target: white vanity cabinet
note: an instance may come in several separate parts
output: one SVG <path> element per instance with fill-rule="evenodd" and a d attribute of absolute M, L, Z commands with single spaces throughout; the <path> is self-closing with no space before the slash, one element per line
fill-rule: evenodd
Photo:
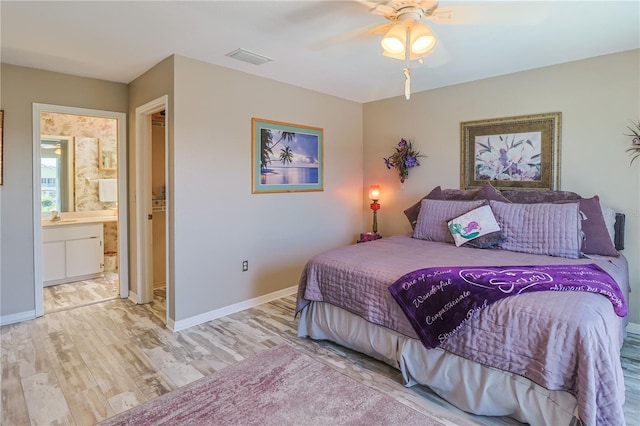
<path fill-rule="evenodd" d="M 75 281 L 100 275 L 103 271 L 104 265 L 103 232 L 103 223 L 93 223 L 91 224 L 62 224 L 58 226 L 52 226 L 44 227 L 42 235 L 43 246 L 42 250 L 43 270 L 42 268 L 44 286 Z"/>

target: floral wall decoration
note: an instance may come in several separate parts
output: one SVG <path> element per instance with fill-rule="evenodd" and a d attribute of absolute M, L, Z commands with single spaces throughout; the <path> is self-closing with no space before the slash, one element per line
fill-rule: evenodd
<path fill-rule="evenodd" d="M 418 159 L 418 158 L 426 156 L 420 154 L 420 152 L 414 149 L 412 145 L 412 141 L 407 141 L 406 139 L 402 138 L 394 149 L 394 153 L 387 158 L 384 158 L 384 162 L 388 169 L 396 169 L 402 184 L 408 178 L 409 170 L 414 167 L 420 165 Z"/>
<path fill-rule="evenodd" d="M 630 164 L 632 164 L 634 160 L 640 156 L 640 119 L 638 122 L 634 123 L 634 127 L 628 127 L 631 133 L 625 135 L 632 137 L 631 143 L 631 147 L 627 149 L 627 153 L 628 151 L 632 157 Z"/>

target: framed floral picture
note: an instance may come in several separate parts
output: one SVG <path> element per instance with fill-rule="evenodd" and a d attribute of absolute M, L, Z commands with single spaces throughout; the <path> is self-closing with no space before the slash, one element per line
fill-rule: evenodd
<path fill-rule="evenodd" d="M 481 187 L 488 181 L 497 189 L 520 189 L 559 190 L 559 177 L 561 126 L 561 112 L 550 113 L 465 122 L 461 122 L 461 187 L 466 189 Z"/>
<path fill-rule="evenodd" d="M 252 193 L 296 192 L 315 191 L 323 191 L 323 128 L 305 126 L 281 122 L 252 118 Z"/>

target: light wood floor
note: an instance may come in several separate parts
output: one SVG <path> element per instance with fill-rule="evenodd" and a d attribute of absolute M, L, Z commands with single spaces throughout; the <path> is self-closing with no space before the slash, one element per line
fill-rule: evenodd
<path fill-rule="evenodd" d="M 2 402 L 1 425 L 25 425 L 66 424 L 89 425 L 140 404 L 283 342 L 290 344 L 347 375 L 376 389 L 420 411 L 434 413 L 447 425 L 478 425 L 517 424 L 513 420 L 473 416 L 457 410 L 424 387 L 404 388 L 400 372 L 383 363 L 328 342 L 317 342 L 296 337 L 297 321 L 293 316 L 296 297 L 290 296 L 176 333 L 164 328 L 164 300 L 162 291 L 156 291 L 155 302 L 145 305 L 136 305 L 129 301 L 118 299 L 69 310 L 62 310 L 32 321 L 1 327 Z M 640 335 L 630 335 L 623 349 L 623 362 L 627 392 L 625 414 L 629 425 L 640 424 Z"/>
<path fill-rule="evenodd" d="M 51 286 L 44 287 L 44 314 L 66 309 L 74 308 L 117 298 L 119 295 L 119 277 L 117 272 L 105 272 L 103 276 L 75 282 L 59 284 Z"/>

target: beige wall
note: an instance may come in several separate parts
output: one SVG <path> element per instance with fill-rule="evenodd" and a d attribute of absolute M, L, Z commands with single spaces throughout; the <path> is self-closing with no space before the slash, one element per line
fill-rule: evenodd
<path fill-rule="evenodd" d="M 380 231 L 384 236 L 411 230 L 402 212 L 437 185 L 457 189 L 460 184 L 460 122 L 501 117 L 558 111 L 562 112 L 561 171 L 561 189 L 574 191 L 586 197 L 598 194 L 602 203 L 626 214 L 626 247 L 623 252 L 629 262 L 632 289 L 629 320 L 640 324 L 640 162 L 629 165 L 630 158 L 625 151 L 630 145 L 627 126 L 640 118 L 640 50 L 626 52 L 579 61 L 413 94 L 410 101 L 398 98 L 364 104 L 364 186 L 377 183 L 382 186 L 381 209 L 378 214 Z M 402 189 L 394 173 L 385 167 L 382 158 L 390 156 L 393 147 L 400 137 L 415 138 L 415 147 L 428 157 L 421 159 L 421 166 L 412 169 Z M 366 200 L 363 210 L 365 223 L 371 223 L 371 214 Z"/>
<path fill-rule="evenodd" d="M 296 285 L 306 260 L 320 251 L 354 242 L 356 234 L 361 231 L 362 181 L 362 104 L 344 100 L 182 57 L 175 56 L 173 171 L 175 278 L 175 319 L 180 320 Z M 324 128 L 324 192 L 251 194 L 251 121 L 253 117 Z M 241 272 L 242 260 L 249 260 L 249 272 Z"/>
<path fill-rule="evenodd" d="M 136 140 L 135 136 L 136 128 L 136 118 L 135 114 L 136 108 L 166 95 L 168 96 L 168 118 L 166 123 L 169 134 L 169 150 L 168 155 L 170 164 L 173 160 L 171 153 L 173 142 L 173 117 L 172 117 L 174 93 L 174 56 L 169 56 L 129 84 L 129 149 L 128 153 L 129 163 L 129 233 L 130 283 L 130 290 L 136 293 L 139 292 L 136 276 L 137 268 L 136 242 L 134 237 L 137 232 L 136 219 L 136 211 L 137 207 L 135 194 L 136 180 Z M 170 318 L 174 318 L 174 300 L 173 287 L 170 287 L 167 299 L 167 308 Z M 168 226 L 174 227 L 171 221 Z M 170 252 L 173 247 L 169 247 Z M 168 180 L 172 179 L 169 175 Z"/>
<path fill-rule="evenodd" d="M 34 298 L 33 219 L 33 188 L 40 185 L 33 182 L 32 103 L 42 103 L 119 112 L 127 112 L 128 96 L 127 85 L 9 65 L 1 64 L 1 101 L 0 108 L 4 110 L 4 159 L 4 183 L 0 188 L 2 200 L 1 222 L 0 297 L 0 312 L 3 317 L 35 310 Z"/>

